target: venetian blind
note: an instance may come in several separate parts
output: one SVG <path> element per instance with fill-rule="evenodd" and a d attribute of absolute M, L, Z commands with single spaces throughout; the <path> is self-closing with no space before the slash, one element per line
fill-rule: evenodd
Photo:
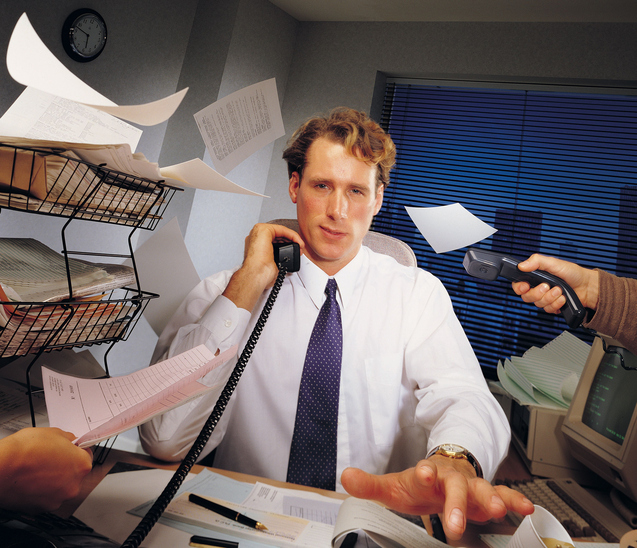
<path fill-rule="evenodd" d="M 488 377 L 494 377 L 497 360 L 522 353 L 531 346 L 545 344 L 568 327 L 560 316 L 550 315 L 519 300 L 506 280 L 484 281 L 468 276 L 462 265 L 465 249 L 437 255 L 418 231 L 405 210 L 405 206 L 427 207 L 458 203 L 498 230 L 493 236 L 477 244 L 522 259 L 535 252 L 561 257 L 588 267 L 598 267 L 621 276 L 637 276 L 637 98 L 627 94 L 591 93 L 534 89 L 502 89 L 460 86 L 446 86 L 395 81 L 387 85 L 382 124 L 395 141 L 398 151 L 397 164 L 385 193 L 385 202 L 372 228 L 402 239 L 414 249 L 421 267 L 438 276 L 449 291 L 457 314 Z M 573 332 L 587 341 L 591 338 L 581 328 Z"/>

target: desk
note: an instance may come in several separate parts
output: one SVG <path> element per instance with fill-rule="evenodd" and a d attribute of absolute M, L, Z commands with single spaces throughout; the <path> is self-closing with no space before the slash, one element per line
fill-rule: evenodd
<path fill-rule="evenodd" d="M 117 462 L 121 462 L 169 470 L 176 470 L 177 464 L 168 465 L 147 456 L 124 452 L 119 450 L 111 450 L 103 464 L 96 465 L 83 483 L 81 493 L 74 499 L 69 501 L 56 513 L 65 517 L 72 515 Z M 471 523 L 461 541 L 449 542 L 450 546 L 472 548 L 487 548 L 479 539 L 479 534 L 486 533 L 511 534 L 516 528 L 507 521 L 499 524 L 493 523 L 479 525 Z M 293 485 L 287 483 L 249 475 L 217 469 L 211 469 L 218 473 L 239 481 L 251 483 L 258 481 L 282 487 L 314 491 L 335 498 L 346 498 L 345 494 Z M 498 479 L 525 479 L 531 477 L 514 449 L 511 449 L 510 453 L 500 468 L 497 475 Z M 127 516 L 133 523 L 131 531 L 139 521 L 138 517 Z M 197 473 L 203 470 L 203 466 L 195 465 L 191 473 Z M 108 531 L 101 531 L 96 527 L 99 532 L 108 535 Z"/>

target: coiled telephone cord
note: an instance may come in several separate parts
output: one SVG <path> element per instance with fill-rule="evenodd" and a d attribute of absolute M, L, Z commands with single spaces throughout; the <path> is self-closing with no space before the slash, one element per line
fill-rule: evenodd
<path fill-rule="evenodd" d="M 282 285 L 287 271 L 285 267 L 279 264 L 279 273 L 253 330 L 232 372 L 211 413 L 191 448 L 167 485 L 135 529 L 122 545 L 122 548 L 137 548 L 146 537 L 152 528 L 159 519 L 185 479 L 201 453 L 220 419 L 237 385 L 261 333 Z"/>

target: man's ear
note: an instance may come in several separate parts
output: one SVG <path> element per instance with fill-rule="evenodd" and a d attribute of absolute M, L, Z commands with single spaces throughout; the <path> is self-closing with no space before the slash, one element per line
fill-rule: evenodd
<path fill-rule="evenodd" d="M 299 173 L 295 171 L 290 177 L 289 182 L 289 194 L 292 201 L 295 205 L 297 203 L 298 189 L 299 189 L 300 181 Z"/>
<path fill-rule="evenodd" d="M 377 192 L 373 215 L 377 215 L 380 210 L 382 206 L 384 197 L 384 186 L 382 185 L 381 184 Z"/>

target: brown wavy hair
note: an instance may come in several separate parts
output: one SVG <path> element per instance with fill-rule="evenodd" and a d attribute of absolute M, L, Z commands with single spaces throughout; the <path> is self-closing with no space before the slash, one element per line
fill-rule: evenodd
<path fill-rule="evenodd" d="M 344 146 L 349 153 L 369 163 L 377 166 L 377 190 L 382 185 L 385 189 L 390 181 L 390 171 L 394 165 L 396 152 L 395 146 L 389 135 L 374 121 L 363 112 L 344 107 L 340 107 L 333 110 L 326 116 L 315 116 L 304 123 L 293 135 L 283 153 L 283 159 L 287 162 L 289 178 L 296 171 L 301 179 L 309 147 L 316 139 L 324 137 Z"/>

